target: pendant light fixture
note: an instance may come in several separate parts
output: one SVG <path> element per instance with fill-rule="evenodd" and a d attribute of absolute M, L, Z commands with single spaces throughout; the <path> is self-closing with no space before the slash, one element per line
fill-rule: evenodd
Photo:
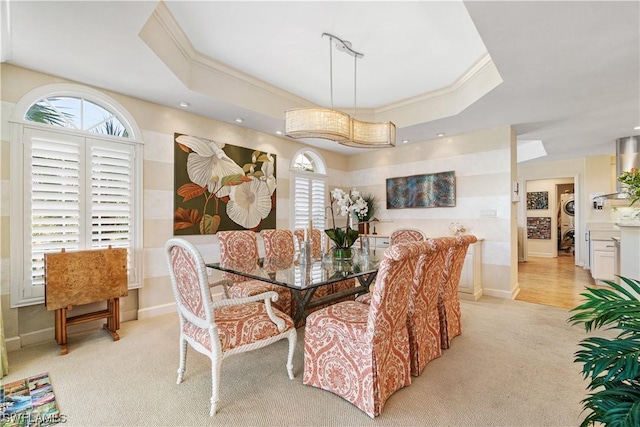
<path fill-rule="evenodd" d="M 357 52 L 351 48 L 351 43 L 328 33 L 323 33 L 322 37 L 329 37 L 330 77 L 330 88 L 331 108 L 310 108 L 292 109 L 285 111 L 285 135 L 294 138 L 320 138 L 335 141 L 344 145 L 361 148 L 381 148 L 395 146 L 395 126 L 392 122 L 372 123 L 356 120 L 345 113 L 333 108 L 333 72 L 332 55 L 333 49 L 331 44 L 333 40 L 337 49 L 341 50 L 354 57 L 354 116 L 356 109 L 357 59 L 363 57 L 362 53 Z"/>

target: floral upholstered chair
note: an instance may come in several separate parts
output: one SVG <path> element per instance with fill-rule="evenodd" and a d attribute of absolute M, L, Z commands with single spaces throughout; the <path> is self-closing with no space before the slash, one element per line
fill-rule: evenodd
<path fill-rule="evenodd" d="M 419 253 L 416 246 L 411 248 L 406 245 L 396 245 L 386 250 L 376 278 L 376 283 L 370 305 L 352 301 L 341 302 L 314 312 L 307 317 L 304 347 L 304 372 L 303 383 L 335 393 L 353 404 L 373 418 L 381 413 L 383 405 L 394 392 L 411 384 L 408 330 L 406 326 L 408 301 Z"/>
<path fill-rule="evenodd" d="M 314 295 L 314 298 L 318 298 L 326 295 L 355 287 L 355 279 L 350 279 L 348 280 L 340 281 L 317 289 Z M 322 242 L 321 232 L 319 229 L 312 229 L 312 257 L 316 259 L 322 259 L 322 253 L 321 240 Z M 300 246 L 304 240 L 304 229 L 295 229 L 294 233 L 298 241 Z M 339 300 L 335 301 L 336 302 L 352 300 L 356 297 L 354 295 L 350 295 Z"/>
<path fill-rule="evenodd" d="M 456 245 L 448 250 L 446 264 L 447 276 L 443 286 L 442 297 L 439 302 L 439 310 L 441 333 L 441 345 L 443 349 L 448 349 L 453 338 L 461 334 L 461 319 L 460 302 L 458 294 L 458 289 L 462 270 L 467 250 L 469 245 L 478 241 L 475 235 L 463 235 L 455 237 Z"/>
<path fill-rule="evenodd" d="M 390 245 L 393 245 L 399 243 L 422 241 L 426 240 L 426 234 L 421 230 L 413 228 L 400 228 L 393 231 L 390 236 Z"/>
<path fill-rule="evenodd" d="M 419 246 L 421 254 L 417 265 L 408 308 L 407 326 L 409 333 L 411 361 L 411 375 L 416 376 L 421 374 L 430 361 L 441 356 L 442 352 L 441 345 L 441 336 L 439 312 L 439 301 L 447 275 L 446 268 L 446 261 L 449 248 L 456 246 L 456 239 L 449 237 L 438 237 L 422 242 L 412 243 Z"/>
<path fill-rule="evenodd" d="M 211 359 L 212 391 L 211 397 L 210 416 L 215 415 L 219 398 L 219 389 L 221 365 L 223 359 L 231 355 L 264 347 L 279 340 L 287 338 L 289 342 L 286 366 L 289 378 L 294 379 L 292 363 L 297 336 L 291 317 L 270 306 L 277 297 L 277 293 L 269 292 L 245 298 L 229 299 L 213 302 L 207 280 L 206 268 L 201 255 L 193 245 L 184 239 L 175 238 L 167 241 L 165 247 L 171 282 L 180 322 L 180 358 L 177 383 L 181 383 L 185 372 L 187 345 Z"/>
<path fill-rule="evenodd" d="M 320 230 L 313 228 L 311 234 L 311 256 L 316 259 L 320 259 L 322 256 L 322 236 Z M 302 247 L 301 246 L 304 240 L 305 230 L 303 229 L 297 229 L 293 231 L 298 247 Z"/>
<path fill-rule="evenodd" d="M 241 264 L 256 266 L 259 256 L 256 236 L 254 232 L 249 230 L 235 230 L 233 231 L 221 231 L 217 233 L 220 247 L 220 255 L 221 265 L 234 266 Z M 255 280 L 242 276 L 230 273 L 223 272 L 222 277 L 232 282 L 222 282 L 225 298 L 235 298 L 246 297 L 259 294 L 268 291 L 275 291 L 278 295 L 278 300 L 273 303 L 274 307 L 289 315 L 291 314 L 292 302 L 291 292 L 287 288 L 272 284 L 259 280 Z"/>

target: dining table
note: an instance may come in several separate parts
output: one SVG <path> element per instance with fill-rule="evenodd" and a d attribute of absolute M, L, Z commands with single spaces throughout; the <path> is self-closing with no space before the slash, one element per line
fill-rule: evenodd
<path fill-rule="evenodd" d="M 368 292 L 375 279 L 382 256 L 373 254 L 359 252 L 352 259 L 342 260 L 334 260 L 326 256 L 321 259 L 310 258 L 306 260 L 296 256 L 269 258 L 264 257 L 250 260 L 206 263 L 207 267 L 216 270 L 285 287 L 290 289 L 295 303 L 295 311 L 292 317 L 296 325 L 303 324 L 309 309 L 342 299 L 347 296 L 364 294 Z M 319 298 L 311 299 L 318 289 L 351 278 L 356 279 L 356 285 L 351 288 L 328 294 Z"/>

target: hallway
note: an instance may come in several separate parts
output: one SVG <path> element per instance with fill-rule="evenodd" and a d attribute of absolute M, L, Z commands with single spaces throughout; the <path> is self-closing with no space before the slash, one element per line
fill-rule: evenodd
<path fill-rule="evenodd" d="M 518 278 L 520 290 L 515 299 L 523 301 L 569 309 L 576 307 L 582 298 L 580 294 L 584 292 L 586 286 L 594 287 L 595 283 L 588 270 L 574 265 L 574 256 L 561 256 L 554 258 L 529 257 L 528 262 L 519 262 L 518 267 Z"/>

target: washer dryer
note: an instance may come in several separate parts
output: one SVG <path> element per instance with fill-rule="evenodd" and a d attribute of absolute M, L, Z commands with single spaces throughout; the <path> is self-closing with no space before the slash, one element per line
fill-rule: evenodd
<path fill-rule="evenodd" d="M 574 194 L 561 194 L 560 219 L 560 224 L 559 249 L 563 249 L 567 251 L 572 251 L 575 246 L 575 232 L 574 228 L 575 208 L 575 198 Z"/>
<path fill-rule="evenodd" d="M 561 194 L 561 226 L 565 225 L 569 225 L 574 226 L 575 208 L 575 198 L 574 194 Z"/>

